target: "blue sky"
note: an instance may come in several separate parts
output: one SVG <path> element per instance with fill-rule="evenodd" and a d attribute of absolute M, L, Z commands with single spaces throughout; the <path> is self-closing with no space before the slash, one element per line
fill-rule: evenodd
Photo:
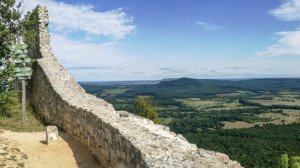
<path fill-rule="evenodd" d="M 178 77 L 209 78 L 235 78 L 258 77 L 300 77 L 300 26 L 300 0 L 175 0 L 67 0 L 24 0 L 24 11 L 34 8 L 37 4 L 45 4 L 49 11 L 50 20 L 49 29 L 51 36 L 52 51 L 60 61 L 73 75 L 79 81 L 131 80 L 147 80 Z"/>

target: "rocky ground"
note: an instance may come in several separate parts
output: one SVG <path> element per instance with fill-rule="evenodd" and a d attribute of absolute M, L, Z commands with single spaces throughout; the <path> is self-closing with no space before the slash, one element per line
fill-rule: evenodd
<path fill-rule="evenodd" d="M 13 132 L 4 130 L 0 130 L 0 168 L 20 168 L 24 167 L 33 168 L 90 168 L 99 167 L 99 163 L 81 144 L 71 138 L 68 134 L 59 131 L 59 137 L 58 142 L 53 144 L 47 145 L 45 142 L 45 132 L 36 132 L 32 133 L 22 132 Z"/>

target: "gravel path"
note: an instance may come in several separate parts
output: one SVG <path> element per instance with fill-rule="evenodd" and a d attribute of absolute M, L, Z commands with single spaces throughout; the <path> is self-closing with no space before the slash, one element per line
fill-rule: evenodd
<path fill-rule="evenodd" d="M 99 167 L 99 165 L 92 155 L 78 142 L 71 137 L 67 134 L 59 131 L 59 138 L 57 143 L 48 145 L 45 142 L 45 132 L 36 132 L 32 133 L 22 132 L 13 132 L 4 130 L 0 130 L 0 168 L 5 167 L 9 167 L 48 168 L 92 168 Z"/>

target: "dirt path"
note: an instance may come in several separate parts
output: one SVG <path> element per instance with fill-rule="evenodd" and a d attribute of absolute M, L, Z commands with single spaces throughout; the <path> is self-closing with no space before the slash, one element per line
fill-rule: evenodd
<path fill-rule="evenodd" d="M 100 167 L 96 160 L 93 157 L 80 143 L 71 138 L 68 134 L 59 131 L 59 136 L 58 143 L 54 144 L 46 145 L 45 140 L 45 132 L 28 133 L 22 132 L 13 132 L 4 130 L 0 130 L 0 167 L 9 167 L 48 168 L 91 168 Z"/>

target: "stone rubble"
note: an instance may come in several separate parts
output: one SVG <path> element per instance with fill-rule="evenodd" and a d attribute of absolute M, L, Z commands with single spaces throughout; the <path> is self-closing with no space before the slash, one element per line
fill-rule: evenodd
<path fill-rule="evenodd" d="M 28 97 L 43 121 L 56 126 L 64 130 L 87 147 L 91 152 L 100 162 L 102 167 L 107 168 L 148 168 L 148 167 L 161 168 L 240 168 L 241 166 L 238 162 L 230 160 L 227 155 L 216 152 L 196 148 L 196 145 L 190 143 L 181 135 L 170 132 L 168 127 L 160 125 L 155 125 L 152 121 L 129 113 L 125 111 L 115 111 L 112 105 L 101 99 L 86 93 L 83 88 L 79 85 L 67 70 L 62 66 L 51 52 L 50 41 L 50 36 L 48 32 L 48 24 L 49 20 L 47 10 L 45 6 L 37 6 L 37 16 L 38 22 L 34 28 L 37 32 L 37 37 L 29 51 L 29 55 L 38 60 L 33 65 L 33 78 L 29 83 L 30 85 Z"/>

